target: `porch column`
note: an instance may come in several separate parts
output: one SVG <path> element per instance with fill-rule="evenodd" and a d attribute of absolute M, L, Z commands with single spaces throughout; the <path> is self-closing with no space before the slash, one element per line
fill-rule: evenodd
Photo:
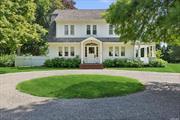
<path fill-rule="evenodd" d="M 144 57 L 147 57 L 147 46 L 145 46 L 144 49 Z"/>
<path fill-rule="evenodd" d="M 83 64 L 84 58 L 83 60 L 84 54 L 83 47 L 83 43 L 82 41 L 80 45 L 81 49 L 81 64 Z"/>
<path fill-rule="evenodd" d="M 104 43 L 100 42 L 100 54 L 99 52 L 100 59 L 100 63 L 103 63 L 103 57 L 102 48 L 102 44 Z"/>
<path fill-rule="evenodd" d="M 139 45 L 138 52 L 138 56 L 140 59 L 141 55 L 141 47 Z"/>

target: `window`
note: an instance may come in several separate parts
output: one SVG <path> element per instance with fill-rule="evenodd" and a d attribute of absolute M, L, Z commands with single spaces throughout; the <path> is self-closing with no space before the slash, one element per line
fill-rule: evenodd
<path fill-rule="evenodd" d="M 87 35 L 91 35 L 91 26 L 89 25 L 87 25 Z"/>
<path fill-rule="evenodd" d="M 93 25 L 93 35 L 96 35 L 97 33 L 97 26 L 95 25 Z"/>
<path fill-rule="evenodd" d="M 114 26 L 113 25 L 109 25 L 109 35 L 113 35 L 114 31 Z"/>
<path fill-rule="evenodd" d="M 69 30 L 68 25 L 65 25 L 64 28 L 64 34 L 67 35 L 69 34 Z"/>
<path fill-rule="evenodd" d="M 139 51 L 140 50 L 136 49 L 136 57 L 139 57 Z"/>
<path fill-rule="evenodd" d="M 113 56 L 113 47 L 109 47 L 109 56 Z"/>
<path fill-rule="evenodd" d="M 142 48 L 141 49 L 141 57 L 144 57 L 144 50 L 146 49 Z"/>
<path fill-rule="evenodd" d="M 153 48 L 154 47 L 150 46 L 150 55 L 152 58 L 153 54 L 153 52 L 152 54 L 153 50 Z"/>
<path fill-rule="evenodd" d="M 150 50 L 148 46 L 147 49 L 147 57 L 150 57 Z"/>
<path fill-rule="evenodd" d="M 65 52 L 65 56 L 68 56 L 69 55 L 68 48 L 68 47 L 63 48 L 66 50 L 64 50 Z"/>
<path fill-rule="evenodd" d="M 121 56 L 125 56 L 125 47 L 121 47 Z"/>
<path fill-rule="evenodd" d="M 116 57 L 119 56 L 119 47 L 115 47 L 115 55 Z"/>
<path fill-rule="evenodd" d="M 63 56 L 63 48 L 61 47 L 59 47 L 59 56 Z"/>
<path fill-rule="evenodd" d="M 87 57 L 87 47 L 85 47 L 85 57 Z"/>
<path fill-rule="evenodd" d="M 75 56 L 75 50 L 73 46 L 72 48 L 71 46 L 70 51 L 71 56 Z"/>
<path fill-rule="evenodd" d="M 94 54 L 95 52 L 95 47 L 89 47 L 89 54 Z"/>
<path fill-rule="evenodd" d="M 71 25 L 70 28 L 71 31 L 70 32 L 71 35 L 74 35 L 75 31 L 75 29 L 74 25 Z"/>

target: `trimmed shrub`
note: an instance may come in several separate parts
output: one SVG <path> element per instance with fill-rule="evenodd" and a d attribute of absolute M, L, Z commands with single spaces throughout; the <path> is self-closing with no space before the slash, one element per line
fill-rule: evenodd
<path fill-rule="evenodd" d="M 108 59 L 104 61 L 103 64 L 105 67 L 142 67 L 143 66 L 143 62 L 139 60 L 124 59 L 112 59 L 114 60 L 110 59 Z"/>
<path fill-rule="evenodd" d="M 149 67 L 165 67 L 167 64 L 167 62 L 161 59 L 153 59 L 155 60 L 151 60 L 149 63 Z"/>
<path fill-rule="evenodd" d="M 66 58 L 68 59 L 64 58 L 58 58 L 50 59 L 45 61 L 44 66 L 48 67 L 63 68 L 78 68 L 81 62 L 81 60 L 77 57 L 75 58 Z"/>
<path fill-rule="evenodd" d="M 0 56 L 0 67 L 13 67 L 15 63 L 15 55 L 4 55 Z"/>

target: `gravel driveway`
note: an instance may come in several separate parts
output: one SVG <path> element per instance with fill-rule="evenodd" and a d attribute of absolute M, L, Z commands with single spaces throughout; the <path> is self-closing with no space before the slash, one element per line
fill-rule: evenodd
<path fill-rule="evenodd" d="M 165 73 L 145 72 L 133 71 L 111 70 L 58 70 L 56 71 L 52 71 L 30 72 L 18 73 L 4 74 L 0 75 L 0 120 L 180 120 L 180 73 Z M 16 90 L 15 88 L 18 83 L 22 81 L 27 80 L 34 78 L 50 76 L 57 75 L 65 75 L 68 74 L 101 74 L 121 76 L 125 76 L 135 78 L 139 80 L 147 86 L 145 91 L 121 97 L 116 97 L 96 99 L 72 99 L 68 100 L 66 99 L 54 100 L 47 98 L 37 97 L 22 93 Z"/>

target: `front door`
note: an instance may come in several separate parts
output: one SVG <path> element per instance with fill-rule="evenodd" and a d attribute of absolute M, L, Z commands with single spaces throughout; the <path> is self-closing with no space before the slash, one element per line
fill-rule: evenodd
<path fill-rule="evenodd" d="M 97 58 L 98 60 L 97 53 L 98 55 L 97 51 L 97 47 L 95 46 L 88 46 L 87 49 L 87 63 L 97 63 Z"/>

